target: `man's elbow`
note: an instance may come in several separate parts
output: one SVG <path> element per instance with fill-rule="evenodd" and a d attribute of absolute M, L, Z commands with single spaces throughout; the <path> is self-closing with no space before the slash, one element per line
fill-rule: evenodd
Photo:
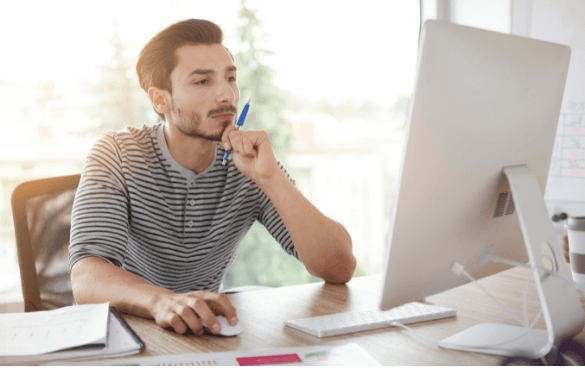
<path fill-rule="evenodd" d="M 339 284 L 343 284 L 350 281 L 356 269 L 357 263 L 352 251 L 352 242 L 350 234 L 347 231 L 340 223 L 336 222 L 337 228 L 327 237 L 330 243 L 325 246 L 325 250 L 318 256 L 312 257 L 310 261 L 305 263 L 308 272 L 312 275 L 323 279 L 326 283 Z"/>
<path fill-rule="evenodd" d="M 322 263 L 319 277 L 323 279 L 326 283 L 339 284 L 343 284 L 349 282 L 353 276 L 357 265 L 357 262 L 350 248 L 345 251 L 339 251 L 329 257 L 325 257 L 324 263 Z"/>
<path fill-rule="evenodd" d="M 345 262 L 341 263 L 341 262 L 335 264 L 328 268 L 324 274 L 323 280 L 327 283 L 336 284 L 344 284 L 350 281 L 355 271 L 357 265 L 356 261 L 352 254 L 351 258 Z"/>

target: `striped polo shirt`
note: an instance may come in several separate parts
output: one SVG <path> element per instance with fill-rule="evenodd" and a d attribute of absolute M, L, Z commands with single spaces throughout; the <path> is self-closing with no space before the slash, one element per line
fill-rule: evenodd
<path fill-rule="evenodd" d="M 255 221 L 260 221 L 287 253 L 299 259 L 289 234 L 272 202 L 254 182 L 239 172 L 231 159 L 225 166 L 221 165 L 225 150 L 216 143 L 215 159 L 206 170 L 198 174 L 179 165 L 170 154 L 163 131 L 163 123 L 152 126 L 130 127 L 121 132 L 110 132 L 101 136 L 91 149 L 85 163 L 73 206 L 69 252 L 70 267 L 84 257 L 93 256 L 134 273 L 148 282 L 181 293 L 198 290 L 207 290 L 217 292 L 243 238 Z M 293 180 L 279 161 L 279 166 L 294 184 Z"/>

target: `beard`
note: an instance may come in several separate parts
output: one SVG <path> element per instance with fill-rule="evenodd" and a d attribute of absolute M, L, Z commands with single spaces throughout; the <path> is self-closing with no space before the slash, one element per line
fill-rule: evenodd
<path fill-rule="evenodd" d="M 222 127 L 218 132 L 209 134 L 202 133 L 199 128 L 201 121 L 201 115 L 194 112 L 184 113 L 178 108 L 174 110 L 176 117 L 175 124 L 178 130 L 183 134 L 190 137 L 207 139 L 205 140 L 220 142 L 224 132 L 227 127 L 232 124 L 232 120 L 225 120 Z M 210 110 L 207 115 L 207 117 L 224 112 L 233 112 L 237 114 L 237 109 L 233 106 L 223 106 L 217 109 Z"/>

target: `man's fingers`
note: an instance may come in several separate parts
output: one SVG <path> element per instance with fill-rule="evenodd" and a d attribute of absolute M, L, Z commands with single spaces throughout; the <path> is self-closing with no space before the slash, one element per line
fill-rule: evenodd
<path fill-rule="evenodd" d="M 222 135 L 221 141 L 222 145 L 225 150 L 228 150 L 232 148 L 229 137 L 230 132 L 234 131 L 238 131 L 237 130 L 233 125 L 229 125 L 229 126 L 225 128 L 224 132 Z"/>
<path fill-rule="evenodd" d="M 217 314 L 221 314 L 225 316 L 229 324 L 233 326 L 238 322 L 236 310 L 234 306 L 231 303 L 228 298 L 225 294 L 215 294 L 210 299 L 211 307 Z"/>
<path fill-rule="evenodd" d="M 270 142 L 270 137 L 268 133 L 264 131 L 260 131 L 258 135 L 257 140 L 256 146 L 258 147 L 258 152 L 261 153 L 267 154 L 272 153 L 272 150 Z M 269 144 L 262 144 L 266 142 Z"/>
<path fill-rule="evenodd" d="M 245 155 L 244 147 L 242 138 L 234 144 L 234 148 L 238 154 Z"/>
<path fill-rule="evenodd" d="M 214 334 L 221 332 L 221 327 L 214 313 L 210 308 L 207 303 L 204 299 L 195 299 L 193 305 L 193 309 L 202 320 L 204 321 Z"/>
<path fill-rule="evenodd" d="M 176 313 L 168 312 L 161 316 L 156 316 L 155 320 L 157 324 L 161 327 L 166 328 L 170 327 L 174 329 L 177 334 L 183 334 L 187 331 L 187 327 L 180 317 Z"/>
<path fill-rule="evenodd" d="M 169 321 L 167 321 L 165 313 L 160 313 L 155 316 L 155 321 L 158 326 L 165 328 L 169 327 Z"/>
<path fill-rule="evenodd" d="M 180 317 L 177 314 L 173 313 L 169 313 L 170 317 L 169 325 L 174 329 L 176 333 L 180 334 L 184 334 L 187 330 L 187 327 Z"/>
<path fill-rule="evenodd" d="M 199 335 L 203 334 L 203 327 L 199 319 L 191 307 L 187 305 L 183 305 L 177 308 L 177 313 L 186 325 L 192 330 L 195 335 Z"/>
<path fill-rule="evenodd" d="M 187 332 L 188 328 L 192 330 L 194 334 L 199 335 L 203 333 L 202 320 L 208 326 L 212 333 L 217 334 L 221 332 L 221 326 L 218 321 L 216 315 L 224 315 L 230 325 L 234 325 L 238 322 L 235 308 L 233 306 L 226 295 L 207 291 L 200 290 L 179 295 L 174 295 L 171 300 L 173 303 L 165 308 L 160 310 L 154 317 L 158 326 L 165 328 L 172 328 L 176 333 L 181 334 Z"/>
<path fill-rule="evenodd" d="M 262 141 L 262 137 L 261 132 L 253 132 L 233 130 L 228 135 L 228 139 L 234 151 L 239 154 L 251 157 L 257 157 L 257 145 Z"/>
<path fill-rule="evenodd" d="M 255 149 L 254 150 L 254 146 L 252 143 L 248 138 L 244 137 L 242 140 L 243 150 L 246 155 L 250 156 L 255 157 L 257 153 Z"/>

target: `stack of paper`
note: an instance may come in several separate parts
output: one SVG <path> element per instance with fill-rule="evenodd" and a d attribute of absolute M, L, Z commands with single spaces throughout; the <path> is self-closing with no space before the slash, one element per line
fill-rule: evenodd
<path fill-rule="evenodd" d="M 110 308 L 108 303 L 101 304 L 79 305 L 47 311 L 20 313 L 0 314 L 0 347 L 0 364 L 13 364 L 79 358 L 124 356 L 140 352 L 144 348 L 144 344 L 129 327 L 114 308 Z"/>
<path fill-rule="evenodd" d="M 83 362 L 84 365 L 148 366 L 257 366 L 280 365 L 329 366 L 377 366 L 382 365 L 359 345 L 355 343 L 351 343 L 338 346 L 318 346 L 296 347 L 273 349 L 264 349 L 248 351 L 239 351 L 159 356 L 151 356 L 121 359 L 114 359 L 87 361 Z M 55 365 L 79 365 L 79 363 L 56 362 Z"/>

